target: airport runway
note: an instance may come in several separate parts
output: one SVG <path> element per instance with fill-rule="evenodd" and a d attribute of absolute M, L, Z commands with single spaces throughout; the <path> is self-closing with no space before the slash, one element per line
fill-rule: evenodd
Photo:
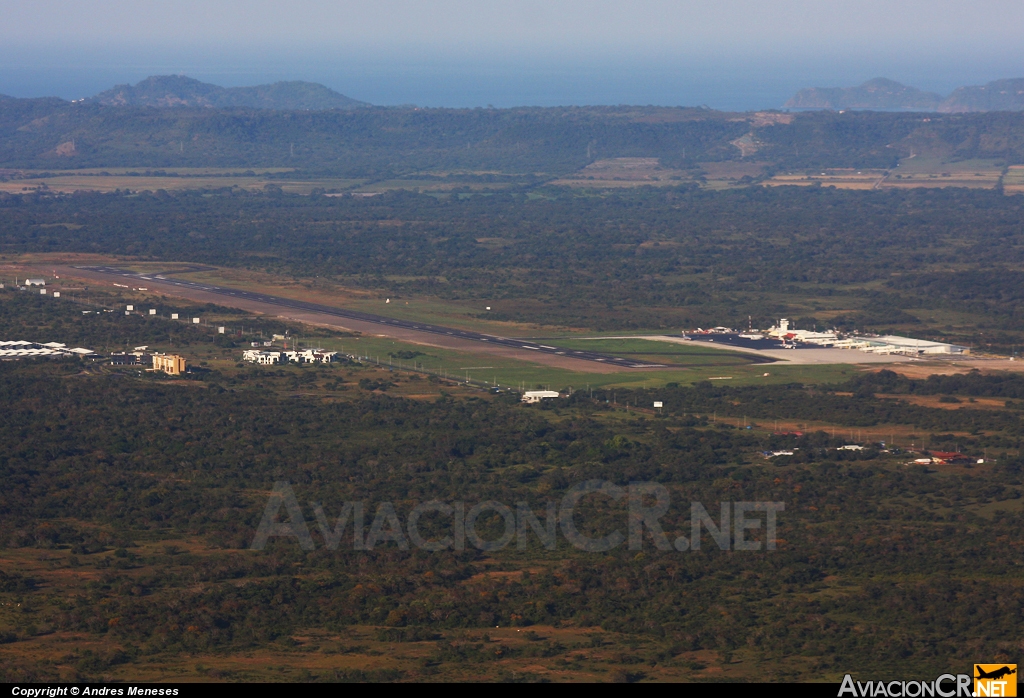
<path fill-rule="evenodd" d="M 588 351 L 563 348 L 535 342 L 399 319 L 277 296 L 185 280 L 161 274 L 139 273 L 108 266 L 77 266 L 67 268 L 67 273 L 114 281 L 130 281 L 134 286 L 144 285 L 148 289 L 260 312 L 271 312 L 274 307 L 291 311 L 286 317 L 300 321 L 339 326 L 358 331 L 378 334 L 402 340 L 473 351 L 466 343 L 475 343 L 481 350 L 484 345 L 500 351 L 488 351 L 522 360 L 584 370 L 607 372 L 623 369 L 642 369 L 663 368 L 664 365 Z M 592 368 L 588 368 L 575 362 L 589 362 Z M 324 322 L 325 317 L 342 322 Z"/>

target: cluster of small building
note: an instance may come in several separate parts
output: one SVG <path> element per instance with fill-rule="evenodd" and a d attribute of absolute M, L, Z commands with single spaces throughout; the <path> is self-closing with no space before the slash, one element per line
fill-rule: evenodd
<path fill-rule="evenodd" d="M 250 349 L 243 352 L 242 361 L 263 365 L 275 365 L 285 363 L 307 364 L 318 363 L 331 363 L 337 360 L 338 352 L 311 349 L 305 350 L 283 351 L 269 351 L 257 349 Z"/>
<path fill-rule="evenodd" d="M 39 343 L 17 340 L 15 341 L 0 341 L 0 360 L 9 360 L 26 358 L 45 357 L 61 358 L 94 356 L 95 354 L 92 350 L 83 348 L 68 348 L 66 344 L 54 342 Z"/>
<path fill-rule="evenodd" d="M 969 348 L 957 345 L 892 335 L 878 336 L 856 335 L 841 338 L 834 332 L 818 332 L 791 328 L 789 319 L 782 318 L 778 325 L 768 330 L 767 336 L 780 339 L 784 342 L 813 344 L 818 346 L 845 349 L 856 349 L 866 352 L 878 354 L 896 354 L 914 356 L 921 355 L 970 354 Z"/>

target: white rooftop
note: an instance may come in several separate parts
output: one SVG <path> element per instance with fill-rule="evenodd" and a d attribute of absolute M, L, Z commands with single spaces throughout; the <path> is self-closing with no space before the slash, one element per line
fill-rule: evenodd
<path fill-rule="evenodd" d="M 931 348 L 953 346 L 946 343 L 937 342 L 928 340 L 924 340 L 892 335 L 887 335 L 873 338 L 866 338 L 872 341 L 878 341 L 886 344 L 911 348 Z"/>
<path fill-rule="evenodd" d="M 82 356 L 94 354 L 92 350 L 84 348 L 75 348 L 69 349 L 66 344 L 56 342 L 38 343 L 21 340 L 0 340 L 0 359 L 6 359 L 48 356 Z"/>

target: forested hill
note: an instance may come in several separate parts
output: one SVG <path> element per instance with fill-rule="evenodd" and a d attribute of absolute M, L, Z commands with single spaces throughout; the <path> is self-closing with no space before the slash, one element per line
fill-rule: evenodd
<path fill-rule="evenodd" d="M 950 96 L 940 107 L 940 111 L 955 113 L 960 112 L 1001 110 L 1008 111 L 1019 111 L 1024 109 L 1024 78 L 995 81 L 982 86 L 961 87 L 954 91 Z"/>
<path fill-rule="evenodd" d="M 936 110 L 942 101 L 942 95 L 925 91 L 883 78 L 876 78 L 856 87 L 846 88 L 807 88 L 801 90 L 784 105 L 788 108 L 803 109 L 868 109 L 932 111 Z"/>
<path fill-rule="evenodd" d="M 843 88 L 808 88 L 800 90 L 783 106 L 795 109 L 861 109 L 903 111 L 935 111 L 945 113 L 989 112 L 998 111 L 1024 111 L 1024 78 L 997 80 L 984 85 L 958 87 L 952 94 L 945 98 L 936 93 L 923 91 L 885 78 L 875 78 L 855 87 Z"/>
<path fill-rule="evenodd" d="M 365 103 L 336 92 L 321 84 L 299 81 L 284 81 L 266 85 L 227 88 L 203 82 L 184 76 L 152 76 L 135 85 L 118 85 L 86 101 L 111 106 L 189 107 L 228 108 L 235 107 L 282 110 L 312 110 L 347 109 L 370 106 Z"/>
<path fill-rule="evenodd" d="M 953 159 L 996 158 L 1009 164 L 1024 163 L 1024 114 L 1003 112 L 983 114 L 858 113 L 728 113 L 705 109 L 649 107 L 597 107 L 474 109 L 361 108 L 352 110 L 282 111 L 245 108 L 108 106 L 89 102 L 70 103 L 56 99 L 0 99 L 0 168 L 63 169 L 118 167 L 284 167 L 354 176 L 373 176 L 424 171 L 471 171 L 556 174 L 573 171 L 602 158 L 652 157 L 671 167 L 689 167 L 701 162 L 747 159 L 769 163 L 779 168 L 890 167 L 911 154 Z"/>

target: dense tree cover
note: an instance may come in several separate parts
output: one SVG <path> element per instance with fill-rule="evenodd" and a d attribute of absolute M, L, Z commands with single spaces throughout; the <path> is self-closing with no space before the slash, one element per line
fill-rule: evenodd
<path fill-rule="evenodd" d="M 799 115 L 790 124 L 774 124 L 757 128 L 753 131 L 762 147 L 756 156 L 772 162 L 778 169 L 801 169 L 818 167 L 893 168 L 899 159 L 913 154 L 960 160 L 975 158 L 999 158 L 1010 164 L 1020 160 L 1024 143 L 1021 114 L 995 112 L 983 114 L 934 115 L 930 114 L 853 111 L 843 113 L 822 111 Z"/>
<path fill-rule="evenodd" d="M 1010 402 L 1006 410 L 980 409 L 966 401 L 971 397 L 1021 397 L 1024 392 L 1024 380 L 1017 374 L 972 374 L 952 376 L 932 376 L 926 380 L 911 380 L 889 371 L 860 375 L 847 384 L 831 386 L 805 386 L 798 384 L 771 386 L 730 387 L 704 380 L 691 386 L 672 385 L 664 389 L 595 391 L 594 396 L 602 400 L 615 399 L 624 404 L 648 405 L 654 400 L 663 401 L 666 410 L 678 415 L 701 415 L 704 419 L 713 414 L 762 420 L 789 419 L 824 422 L 849 427 L 876 427 L 882 425 L 910 425 L 925 432 L 998 432 L 1001 436 L 978 437 L 973 444 L 1019 449 L 1024 431 L 1022 416 Z M 957 409 L 937 409 L 911 404 L 892 397 L 878 397 L 876 393 L 965 396 L 964 404 Z M 825 444 L 807 441 L 806 446 L 821 446 Z M 575 399 L 585 401 L 589 396 L 577 395 Z M 777 440 L 773 445 L 780 446 L 784 441 Z"/>
<path fill-rule="evenodd" d="M 843 420 L 844 414 L 900 419 L 901 411 L 881 412 L 884 401 L 794 387 L 723 389 L 709 384 L 662 391 L 669 414 L 659 419 L 600 420 L 609 405 L 577 393 L 565 407 L 528 408 L 501 397 L 415 401 L 362 390 L 342 400 L 291 399 L 274 388 L 294 379 L 286 370 L 209 373 L 197 384 L 121 378 L 66 362 L 0 362 L 0 399 L 7 409 L 0 430 L 0 546 L 69 549 L 80 559 L 106 555 L 98 580 L 83 595 L 56 598 L 17 570 L 4 571 L 2 594 L 28 608 L 8 631 L 11 642 L 41 630 L 82 632 L 121 643 L 123 653 L 78 661 L 83 676 L 159 654 L 263 647 L 302 628 L 376 625 L 390 641 L 432 639 L 448 629 L 574 623 L 655 639 L 663 649 L 637 661 L 670 662 L 675 654 L 693 650 L 752 651 L 766 663 L 795 653 L 815 658 L 815 671 L 893 668 L 924 672 L 944 669 L 950 660 L 1012 652 L 1024 603 L 1004 543 L 1024 536 L 1020 511 L 979 519 L 978 506 L 1020 498 L 1022 463 L 1011 456 L 961 474 L 908 467 L 869 451 L 839 456 L 828 433 L 809 434 L 797 441 L 709 423 L 682 410 L 768 407 L 776 417 L 803 418 L 809 403 L 819 418 Z M 308 502 L 321 502 L 330 516 L 346 501 L 366 501 L 369 523 L 379 502 L 393 501 L 402 520 L 419 501 L 529 503 L 538 512 L 579 481 L 661 482 L 677 501 L 662 520 L 669 535 L 689 530 L 689 501 L 784 501 L 779 536 L 785 541 L 775 553 L 657 551 L 584 553 L 564 544 L 546 552 L 533 540 L 526 550 L 402 551 L 389 542 L 368 551 L 353 551 L 349 532 L 337 550 L 329 550 Z M 319 547 L 307 553 L 292 539 L 274 539 L 263 552 L 248 551 L 273 481 L 291 481 Z M 1015 377 L 961 377 L 911 381 L 884 374 L 845 387 L 928 392 L 937 380 L 961 395 L 1019 382 Z M 580 506 L 581 529 L 592 535 L 625 526 L 625 505 L 596 500 Z M 135 541 L 197 537 L 223 552 L 198 556 L 187 550 L 141 551 Z M 475 663 L 492 661 L 495 649 L 438 643 L 436 661 Z M 527 648 L 499 648 L 505 656 L 560 657 L 567 648 L 542 642 Z M 504 579 L 477 576 L 484 561 L 531 572 Z M 797 443 L 803 457 L 765 461 L 760 449 Z M 914 407 L 913 417 L 939 425 L 948 411 Z M 303 371 L 314 384 L 333 379 L 336 367 Z M 500 522 L 481 518 L 480 532 L 489 540 L 500 536 Z M 423 530 L 442 537 L 445 522 L 426 518 Z M 26 676 L 18 664 L 7 677 Z"/>
<path fill-rule="evenodd" d="M 789 115 L 734 114 L 703 109 L 651 107 L 584 107 L 481 109 L 371 108 L 352 111 L 287 111 L 192 108 L 170 109 L 72 104 L 56 100 L 22 100 L 0 99 L 0 165 L 10 167 L 297 167 L 304 171 L 359 176 L 390 176 L 420 171 L 470 170 L 511 173 L 565 173 L 599 159 L 614 157 L 655 157 L 672 166 L 690 166 L 697 162 L 740 159 L 741 150 L 732 142 L 748 133 L 755 158 L 785 169 L 831 167 L 891 167 L 912 152 L 959 159 L 984 157 L 1003 159 L 1010 164 L 1024 161 L 1024 131 L 1020 112 L 945 115 L 856 112 L 818 112 Z M 74 142 L 73 156 L 57 156 L 57 145 Z"/>
<path fill-rule="evenodd" d="M 529 408 L 505 397 L 408 400 L 384 391 L 402 377 L 341 367 L 217 370 L 180 382 L 113 372 L 86 361 L 0 362 L 0 400 L 6 407 L 0 429 L 0 547 L 70 553 L 69 564 L 96 568 L 95 581 L 68 595 L 13 566 L 0 575 L 0 598 L 25 610 L 0 617 L 0 640 L 18 655 L 21 641 L 38 634 L 76 632 L 121 649 L 48 664 L 19 660 L 5 666 L 7 679 L 46 678 L 70 660 L 80 678 L 189 653 L 217 653 L 277 646 L 302 629 L 373 626 L 387 642 L 438 641 L 424 672 L 444 663 L 485 667 L 499 658 L 571 662 L 570 648 L 546 639 L 514 646 L 444 640 L 453 632 L 501 626 L 597 626 L 646 642 L 644 651 L 621 648 L 616 663 L 690 666 L 689 651 L 740 652 L 770 668 L 798 653 L 814 661 L 803 676 L 911 665 L 921 672 L 943 669 L 951 658 L 1010 653 L 1022 601 L 1004 545 L 1021 537 L 1019 410 L 939 410 L 878 399 L 875 392 L 1019 398 L 1020 378 L 973 374 L 910 380 L 889 372 L 859 376 L 844 385 L 730 388 L 709 383 L 651 391 L 578 392 L 561 404 Z M 643 556 L 623 548 L 602 555 L 577 551 L 560 539 L 556 550 L 543 550 L 533 538 L 525 550 L 403 551 L 391 544 L 355 552 L 348 532 L 337 550 L 328 549 L 310 502 L 321 502 L 329 518 L 347 501 L 366 501 L 368 526 L 379 503 L 393 501 L 402 521 L 419 501 L 529 503 L 539 514 L 577 483 L 591 479 L 662 482 L 677 502 L 662 520 L 670 538 L 689 529 L 688 502 L 783 500 L 779 550 L 768 555 L 718 551 L 709 541 L 701 552 L 657 551 L 648 539 Z M 911 424 L 925 431 L 981 427 L 988 433 L 953 437 L 968 452 L 989 448 L 997 463 L 951 473 L 907 466 L 875 449 L 840 453 L 843 434 L 772 435 L 714 423 L 709 414 L 828 421 L 841 425 Z M 59 333 L 85 340 L 133 320 L 115 313 L 84 317 L 75 305 L 21 292 L 4 293 L 0 325 L 5 331 Z M 308 553 L 291 540 L 275 540 L 262 552 L 248 551 L 273 482 L 292 482 L 318 548 Z M 578 524 L 591 536 L 625 526 L 624 505 L 595 500 L 579 507 Z M 661 418 L 606 419 L 616 402 L 665 400 Z M 320 678 L 352 680 L 410 678 L 405 673 L 329 673 Z M 201 540 L 209 551 L 152 546 L 151 541 Z M 486 539 L 500 536 L 500 521 L 484 517 L 478 527 Z M 444 536 L 445 520 L 423 519 L 425 535 Z M 795 455 L 766 461 L 759 451 L 795 447 Z M 989 520 L 978 516 L 990 504 L 1011 508 Z M 509 571 L 512 576 L 480 577 L 483 565 Z M 147 320 L 158 334 L 170 322 Z M 932 434 L 933 447 L 945 446 L 946 436 Z"/>
<path fill-rule="evenodd" d="M 398 191 L 373 197 L 306 197 L 224 191 L 212 193 L 0 197 L 0 252 L 72 251 L 118 253 L 237 266 L 361 285 L 388 294 L 437 295 L 451 300 L 493 300 L 491 318 L 606 329 L 666 328 L 720 324 L 745 325 L 748 314 L 762 327 L 785 315 L 823 326 L 876 330 L 895 329 L 1009 350 L 1024 326 L 1017 268 L 1024 262 L 1020 199 L 986 191 L 928 190 L 868 192 L 781 188 L 714 193 L 683 186 L 666 191 L 649 189 L 593 197 L 551 188 L 542 197 L 526 192 L 440 197 Z"/>
<path fill-rule="evenodd" d="M 452 631 L 503 626 L 599 626 L 648 643 L 643 651 L 620 647 L 620 665 L 665 666 L 698 649 L 741 654 L 770 672 L 782 659 L 805 656 L 804 677 L 833 676 L 840 671 L 939 673 L 956 661 L 1019 655 L 1022 608 L 1016 542 L 1023 539 L 1020 380 L 1013 376 L 957 376 L 910 380 L 885 371 L 833 386 L 689 387 L 575 394 L 560 405 L 522 406 L 512 397 L 438 393 L 436 399 L 402 398 L 400 375 L 358 367 L 222 368 L 183 381 L 69 361 L 0 362 L 0 545 L 16 564 L 0 573 L 1 612 L 0 643 L 15 652 L 46 633 L 74 633 L 119 649 L 68 659 L 84 679 L 151 658 L 264 649 L 306 630 L 371 626 L 390 642 L 437 641 L 420 670 L 411 676 L 379 671 L 324 673 L 326 679 L 420 678 L 446 663 L 485 665 L 505 656 L 580 664 L 555 640 L 509 646 L 450 640 Z M 359 286 L 388 294 L 490 302 L 493 318 L 604 329 L 760 324 L 791 314 L 799 323 L 907 331 L 1010 347 L 1024 329 L 1019 282 L 1022 254 L 1019 198 L 968 190 L 852 191 L 755 189 L 718 193 L 682 186 L 593 196 L 546 186 L 440 197 L 397 192 L 366 198 L 209 191 L 174 195 L 0 195 L 0 252 L 86 252 L 236 266 Z M 381 176 L 426 167 L 567 171 L 600 157 L 646 154 L 679 163 L 733 157 L 729 141 L 752 130 L 761 149 L 778 163 L 885 165 L 907 144 L 926 138 L 946 155 L 1018 158 L 1017 115 L 800 115 L 790 125 L 752 126 L 750 119 L 689 110 L 367 110 L 358 114 L 125 110 L 0 101 L 0 161 L 33 164 L 64 140 L 75 139 L 79 164 L 278 164 L 293 141 L 304 167 Z M 529 503 L 535 512 L 589 479 L 661 482 L 674 496 L 663 523 L 671 538 L 689 529 L 689 501 L 781 501 L 779 551 L 747 554 L 704 545 L 702 550 L 588 553 L 566 546 L 427 552 L 385 544 L 358 552 L 347 533 L 335 551 L 316 522 L 314 501 L 333 517 L 345 502 L 393 503 L 402 521 L 420 501 Z M 182 324 L 115 314 L 81 315 L 82 308 L 18 291 L 0 294 L 0 332 L 9 337 L 90 345 L 209 342 L 210 335 Z M 846 427 L 910 427 L 943 448 L 988 449 L 989 463 L 925 469 L 898 452 L 835 450 L 846 439 L 826 429 L 797 437 L 721 424 L 719 417 L 820 422 Z M 291 482 L 317 547 L 308 552 L 288 538 L 248 551 L 273 482 Z M 89 581 L 70 594 L 41 582 L 19 555 L 45 562 L 90 567 Z M 626 505 L 596 498 L 579 506 L 579 526 L 592 535 L 626 526 Z M 21 655 L 2 669 L 6 679 L 53 678 L 56 664 Z M 616 406 L 654 400 L 666 403 L 661 417 L 622 415 Z M 966 402 L 949 410 L 885 397 L 935 395 Z M 483 517 L 478 528 L 493 540 L 501 532 L 500 519 Z M 442 537 L 445 521 L 426 517 L 422 529 Z M 1009 404 L 980 409 L 971 398 L 997 398 Z M 760 452 L 783 447 L 795 454 L 767 460 Z"/>
<path fill-rule="evenodd" d="M 55 156 L 56 145 L 75 140 L 74 167 L 180 167 L 185 166 L 300 167 L 309 172 L 328 172 L 350 176 L 389 176 L 422 170 L 478 170 L 520 173 L 572 171 L 602 157 L 670 156 L 719 160 L 732 158 L 739 151 L 728 142 L 744 134 L 750 125 L 726 114 L 699 109 L 659 109 L 651 119 L 644 108 L 629 107 L 480 109 L 382 109 L 288 112 L 246 109 L 166 109 L 111 107 L 79 104 L 65 105 L 40 118 L 30 119 L 29 107 L 9 107 L 9 113 L 0 112 L 0 163 L 8 166 L 65 167 L 69 160 Z"/>
<path fill-rule="evenodd" d="M 1012 373 L 985 373 L 975 370 L 965 374 L 943 375 L 933 375 L 924 380 L 911 380 L 891 370 L 882 370 L 877 372 L 861 374 L 849 382 L 848 388 L 860 394 L 864 392 L 875 393 L 962 396 L 973 397 L 1024 398 L 1024 376 Z"/>

